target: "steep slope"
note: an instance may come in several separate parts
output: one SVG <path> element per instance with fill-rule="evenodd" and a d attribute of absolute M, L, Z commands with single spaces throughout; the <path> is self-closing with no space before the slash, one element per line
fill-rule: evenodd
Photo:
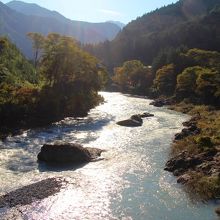
<path fill-rule="evenodd" d="M 5 35 L 9 37 L 23 52 L 26 56 L 31 57 L 32 55 L 32 51 L 30 42 L 25 35 L 29 32 L 38 32 L 46 35 L 51 32 L 55 32 L 64 35 L 72 36 L 82 43 L 96 43 L 104 41 L 113 39 L 120 30 L 120 29 L 117 25 L 110 23 L 92 23 L 77 21 L 72 21 L 64 17 L 58 16 L 60 18 L 56 18 L 57 14 L 53 12 L 49 11 L 47 18 L 33 15 L 26 15 L 13 10 L 7 6 L 0 2 L 0 35 Z M 38 5 L 37 7 L 39 10 L 40 8 Z M 44 9 L 42 13 L 46 12 Z"/>
<path fill-rule="evenodd" d="M 39 78 L 36 73 L 32 64 L 28 62 L 25 58 L 16 47 L 15 45 L 10 42 L 7 38 L 4 38 L 0 37 L 0 91 L 1 89 L 0 96 L 0 100 L 2 100 L 1 98 L 3 85 L 8 85 L 8 87 L 18 88 L 24 86 L 24 85 L 37 84 L 39 80 Z"/>
<path fill-rule="evenodd" d="M 177 47 L 183 45 L 190 47 L 188 48 L 196 47 L 204 49 L 212 49 L 219 50 L 216 45 L 219 43 L 219 30 L 218 26 L 220 22 L 218 15 L 210 12 L 220 4 L 220 0 L 180 0 L 180 1 L 147 14 L 133 21 L 123 28 L 123 29 L 112 42 L 104 43 L 99 45 L 95 48 L 87 48 L 98 57 L 103 59 L 104 63 L 110 68 L 122 64 L 125 60 L 138 59 L 147 64 L 151 64 L 154 58 L 160 51 L 169 47 Z"/>

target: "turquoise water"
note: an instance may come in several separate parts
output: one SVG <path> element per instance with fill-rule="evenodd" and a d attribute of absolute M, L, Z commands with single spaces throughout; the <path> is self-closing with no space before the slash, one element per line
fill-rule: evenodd
<path fill-rule="evenodd" d="M 42 129 L 30 130 L 19 136 L 9 138 L 0 145 L 0 195 L 7 192 L 48 177 L 66 177 L 71 183 L 56 195 L 26 206 L 9 209 L 0 209 L 0 219 L 14 212 L 21 219 L 45 220 L 60 219 L 89 219 L 93 220 L 110 219 L 119 219 L 128 220 L 133 219 L 142 220 L 157 220 L 161 219 L 176 220 L 187 220 L 191 219 L 206 220 L 218 219 L 213 211 L 217 205 L 213 203 L 206 204 L 191 202 L 181 185 L 176 184 L 176 179 L 169 173 L 163 170 L 165 164 L 169 156 L 170 146 L 175 133 L 182 129 L 182 122 L 187 120 L 189 116 L 162 108 L 158 108 L 149 105 L 150 100 L 117 93 L 101 92 L 105 99 L 105 103 L 92 110 L 86 118 L 76 120 L 68 118 L 52 126 Z M 42 145 L 47 142 L 53 142 L 58 140 L 69 142 L 77 142 L 87 146 L 97 147 L 107 150 L 103 155 L 103 160 L 85 165 L 79 168 L 71 167 L 64 169 L 51 168 L 37 163 L 36 157 Z M 155 117 L 144 119 L 143 127 L 129 128 L 116 125 L 117 121 L 129 118 L 133 114 L 144 112 L 154 113 Z"/>

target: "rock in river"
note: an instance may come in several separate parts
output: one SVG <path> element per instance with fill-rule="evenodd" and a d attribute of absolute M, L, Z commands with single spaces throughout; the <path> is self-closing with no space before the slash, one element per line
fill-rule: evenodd
<path fill-rule="evenodd" d="M 141 118 L 145 118 L 152 117 L 155 115 L 147 112 L 144 113 L 140 115 Z"/>
<path fill-rule="evenodd" d="M 118 125 L 122 126 L 131 127 L 135 127 L 142 126 L 143 122 L 143 121 L 140 115 L 134 115 L 130 117 L 130 119 L 125 120 L 117 122 Z"/>
<path fill-rule="evenodd" d="M 90 147 L 85 148 L 79 144 L 67 143 L 56 143 L 54 144 L 47 144 L 43 145 L 39 154 L 38 155 L 38 160 L 41 161 L 49 162 L 54 163 L 77 163 L 90 162 L 96 159 L 100 156 L 103 151 L 103 150 L 95 148 L 88 148 Z"/>
<path fill-rule="evenodd" d="M 170 105 L 174 103 L 174 101 L 170 99 L 160 98 L 158 99 L 157 99 L 150 103 L 150 105 L 152 105 L 156 107 L 161 107 L 165 105 Z"/>

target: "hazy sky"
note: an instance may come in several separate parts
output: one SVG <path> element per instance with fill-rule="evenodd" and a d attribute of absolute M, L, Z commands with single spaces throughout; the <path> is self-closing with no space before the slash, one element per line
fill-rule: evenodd
<path fill-rule="evenodd" d="M 41 6 L 47 8 L 51 10 L 55 10 L 59 12 L 64 15 L 64 16 L 73 20 L 79 20 L 93 22 L 100 22 L 110 20 L 117 20 L 126 23 L 137 18 L 137 17 L 142 15 L 153 10 L 162 6 L 170 4 L 178 0 L 22 0 L 31 3 L 36 3 Z M 0 0 L 5 4 L 11 0 Z"/>

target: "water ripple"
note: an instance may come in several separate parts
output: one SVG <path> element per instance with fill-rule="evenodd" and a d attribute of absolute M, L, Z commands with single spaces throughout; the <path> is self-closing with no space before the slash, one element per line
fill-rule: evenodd
<path fill-rule="evenodd" d="M 189 117 L 163 108 L 157 108 L 148 104 L 152 101 L 141 97 L 135 97 L 118 93 L 110 93 L 102 92 L 106 102 L 92 110 L 86 118 L 67 118 L 58 123 L 43 129 L 28 130 L 21 135 L 8 138 L 5 142 L 1 142 L 0 167 L 0 194 L 49 177 L 63 176 L 71 179 L 72 183 L 58 194 L 31 205 L 19 207 L 19 213 L 23 213 L 23 218 L 31 220 L 80 219 L 101 220 L 105 219 L 142 220 L 152 220 L 163 219 L 176 220 L 201 219 L 206 220 L 215 219 L 213 211 L 215 204 L 193 204 L 170 173 L 163 171 L 164 165 L 168 157 L 171 142 L 175 133 L 181 130 L 181 123 Z M 41 147 L 44 143 L 51 143 L 58 140 L 81 143 L 86 146 L 96 147 L 107 150 L 103 155 L 104 160 L 79 166 L 51 167 L 45 164 L 38 164 L 36 159 Z M 127 128 L 116 125 L 117 121 L 128 118 L 134 114 L 138 114 L 144 112 L 154 113 L 155 117 L 144 119 L 143 126 L 136 128 Z M 11 209 L 8 214 L 15 212 L 18 217 L 18 211 Z M 0 216 L 6 215 L 4 210 L 0 210 Z"/>

